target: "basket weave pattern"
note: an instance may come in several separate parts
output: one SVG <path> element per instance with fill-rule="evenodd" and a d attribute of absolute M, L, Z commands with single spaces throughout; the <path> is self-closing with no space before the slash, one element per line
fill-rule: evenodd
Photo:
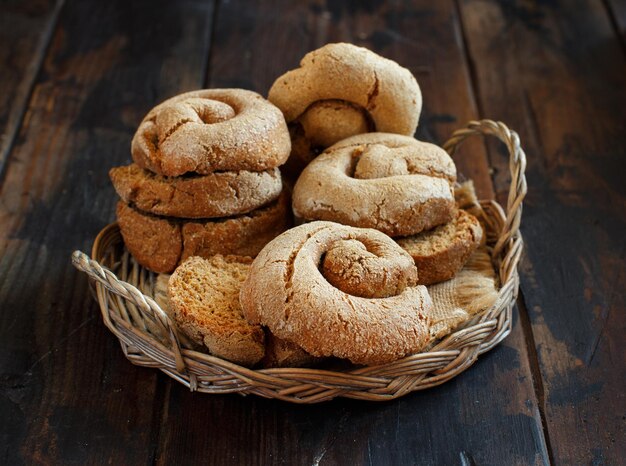
<path fill-rule="evenodd" d="M 526 159 L 517 134 L 502 123 L 489 120 L 471 121 L 466 128 L 456 131 L 443 147 L 451 154 L 468 137 L 474 135 L 492 135 L 501 140 L 509 150 L 511 179 L 506 211 L 494 201 L 481 201 L 488 241 L 501 285 L 496 303 L 456 331 L 447 336 L 426 351 L 384 365 L 353 368 L 338 371 L 304 368 L 249 369 L 213 356 L 184 348 L 169 317 L 152 298 L 154 287 L 154 274 L 139 266 L 124 249 L 118 227 L 115 223 L 105 228 L 95 241 L 91 258 L 78 250 L 72 256 L 73 264 L 93 279 L 104 322 L 118 339 L 127 358 L 135 365 L 157 368 L 195 391 L 210 393 L 229 393 L 252 394 L 299 403 L 313 403 L 341 397 L 369 400 L 387 400 L 444 383 L 472 365 L 480 354 L 490 350 L 511 332 L 512 312 L 519 286 L 517 267 L 521 255 L 523 244 L 519 230 L 523 199 L 527 191 L 525 176 Z"/>

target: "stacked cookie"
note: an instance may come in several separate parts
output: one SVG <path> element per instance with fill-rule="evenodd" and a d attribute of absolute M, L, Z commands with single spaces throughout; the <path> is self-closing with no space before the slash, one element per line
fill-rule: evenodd
<path fill-rule="evenodd" d="M 346 43 L 336 43 L 327 45 L 304 56 L 298 69 L 292 70 L 277 78 L 269 91 L 268 99 L 283 111 L 288 124 L 292 140 L 292 151 L 287 167 L 295 176 L 312 160 L 325 149 L 342 139 L 359 134 L 376 131 L 393 133 L 411 136 L 415 132 L 422 106 L 422 99 L 419 86 L 411 72 L 393 61 L 382 57 L 367 49 Z"/>
<path fill-rule="evenodd" d="M 443 327 L 442 314 L 425 286 L 453 278 L 480 243 L 484 233 L 477 219 L 462 207 L 475 205 L 471 189 L 455 192 L 457 172 L 453 161 L 442 148 L 413 139 L 422 104 L 419 86 L 408 70 L 365 49 L 348 44 L 330 44 L 306 55 L 298 68 L 279 77 L 269 91 L 269 102 L 253 92 L 241 90 L 205 90 L 180 95 L 154 108 L 143 120 L 132 142 L 133 165 L 111 169 L 111 178 L 122 200 L 118 204 L 118 221 L 126 246 L 137 261 L 153 271 L 172 273 L 167 286 L 168 311 L 192 345 L 204 346 L 212 355 L 246 366 L 300 366 L 324 357 L 344 358 L 356 364 L 383 364 L 422 350 Z M 283 188 L 279 166 L 289 157 L 292 175 L 299 174 L 291 203 Z M 292 211 L 305 224 L 286 231 Z"/>
<path fill-rule="evenodd" d="M 375 228 L 397 239 L 399 244 L 414 258 L 419 274 L 419 283 L 427 285 L 452 278 L 460 269 L 481 241 L 482 229 L 474 216 L 457 208 L 454 195 L 456 168 L 450 156 L 442 149 L 432 144 L 421 142 L 411 137 L 385 133 L 368 133 L 346 139 L 330 147 L 305 168 L 294 187 L 293 198 L 293 211 L 296 216 L 304 220 L 328 220 L 359 227 Z"/>
<path fill-rule="evenodd" d="M 121 199 L 117 208 L 118 223 L 127 249 L 139 263 L 156 272 L 172 272 L 179 263 L 192 256 L 210 257 L 216 254 L 255 256 L 267 242 L 290 226 L 289 197 L 282 187 L 281 175 L 278 166 L 285 162 L 290 152 L 289 134 L 282 114 L 276 107 L 254 92 L 236 89 L 214 89 L 186 93 L 167 100 L 150 111 L 141 123 L 132 141 L 131 151 L 134 163 L 128 166 L 112 168 L 109 175 Z"/>

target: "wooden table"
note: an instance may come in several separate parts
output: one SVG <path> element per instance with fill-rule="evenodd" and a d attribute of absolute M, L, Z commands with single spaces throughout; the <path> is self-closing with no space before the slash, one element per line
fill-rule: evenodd
<path fill-rule="evenodd" d="M 363 1 L 180 1 L 17 0 L 0 2 L 0 305 L 0 464 L 334 464 L 509 465 L 513 464 L 626 465 L 626 349 L 625 345 L 626 287 L 626 114 L 626 2 L 618 0 L 528 1 L 463 0 L 387 2 Z M 196 395 L 157 371 L 134 367 L 124 357 L 115 338 L 104 327 L 84 276 L 69 264 L 72 249 L 88 251 L 97 232 L 113 219 L 116 197 L 107 175 L 110 167 L 128 162 L 130 139 L 142 116 L 156 103 L 176 93 L 203 87 L 243 87 L 265 94 L 276 76 L 296 65 L 305 52 L 332 41 L 346 41 L 365 46 L 408 67 L 419 80 L 425 103 L 417 138 L 442 143 L 453 130 L 476 118 L 499 119 L 519 132 L 528 155 L 529 192 L 522 221 L 527 250 L 521 268 L 521 288 L 512 335 L 463 374 L 445 385 L 386 403 L 339 400 L 309 407 L 253 397 Z M 508 187 L 507 156 L 502 146 L 477 140 L 455 156 L 460 171 L 475 180 L 481 197 L 502 199 Z"/>

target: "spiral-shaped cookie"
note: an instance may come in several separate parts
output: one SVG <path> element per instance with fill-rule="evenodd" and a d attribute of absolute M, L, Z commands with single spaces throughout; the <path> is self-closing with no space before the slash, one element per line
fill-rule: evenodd
<path fill-rule="evenodd" d="M 305 164 L 325 148 L 341 140 L 354 135 L 372 131 L 387 132 L 408 135 L 413 135 L 417 126 L 422 104 L 420 88 L 411 72 L 393 61 L 382 57 L 367 49 L 344 43 L 333 43 L 304 55 L 299 68 L 290 71 L 276 79 L 269 92 L 268 99 L 282 110 L 290 127 L 293 144 L 292 158 L 296 157 Z"/>
<path fill-rule="evenodd" d="M 251 323 L 265 325 L 277 336 L 300 346 L 312 355 L 345 358 L 357 364 L 375 364 L 388 362 L 416 352 L 423 348 L 429 337 L 429 313 L 432 308 L 432 302 L 425 287 L 417 284 L 417 271 L 411 257 L 390 238 L 376 230 L 355 228 L 328 222 L 312 222 L 289 230 L 268 243 L 253 262 L 248 276 L 241 289 L 240 300 L 245 317 Z"/>
<path fill-rule="evenodd" d="M 135 164 L 158 174 L 168 176 L 179 176 L 189 172 L 205 174 L 220 170 L 242 170 L 261 171 L 273 168 L 285 162 L 290 152 L 291 143 L 284 118 L 279 109 L 255 92 L 239 89 L 210 89 L 185 93 L 169 99 L 152 109 L 142 121 L 132 141 L 131 151 Z"/>
<path fill-rule="evenodd" d="M 295 185 L 293 195 L 293 209 L 296 216 L 306 220 L 328 220 L 359 227 L 375 228 L 391 236 L 402 236 L 411 235 L 451 221 L 455 212 L 453 186 L 456 179 L 456 168 L 450 156 L 442 149 L 432 144 L 418 141 L 411 137 L 384 133 L 368 133 L 349 138 L 333 145 L 306 167 Z"/>

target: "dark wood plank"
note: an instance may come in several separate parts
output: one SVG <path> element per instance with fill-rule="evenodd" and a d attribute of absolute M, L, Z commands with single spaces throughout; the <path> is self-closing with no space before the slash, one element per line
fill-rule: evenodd
<path fill-rule="evenodd" d="M 26 0 L 24 1 L 8 1 L 0 3 L 0 62 L 2 71 L 0 75 L 0 130 L 0 174 L 2 174 L 10 148 L 17 133 L 24 114 L 33 84 L 41 65 L 60 11 L 64 0 Z"/>
<path fill-rule="evenodd" d="M 66 3 L 26 114 L 26 119 L 10 158 L 0 192 L 0 366 L 0 464 L 82 464 L 89 463 L 134 464 L 149 462 L 157 450 L 158 434 L 168 381 L 157 372 L 135 368 L 124 358 L 117 341 L 102 324 L 97 306 L 89 293 L 86 278 L 70 265 L 70 252 L 77 247 L 88 251 L 97 231 L 112 219 L 116 197 L 106 174 L 111 166 L 130 160 L 129 147 L 134 129 L 147 110 L 161 99 L 202 85 L 212 23 L 213 3 L 152 1 L 73 1 Z"/>
<path fill-rule="evenodd" d="M 548 458 L 522 329 L 516 321 L 512 335 L 500 346 L 479 360 L 476 366 L 455 380 L 441 387 L 408 396 L 393 402 L 379 404 L 341 400 L 314 406 L 298 406 L 254 397 L 194 395 L 178 385 L 173 385 L 161 440 L 164 449 L 158 455 L 158 463 L 263 464 L 529 464 L 548 464 Z M 442 142 L 454 128 L 477 116 L 468 77 L 456 11 L 452 2 L 416 1 L 385 6 L 372 2 L 258 2 L 253 6 L 241 1 L 230 1 L 219 4 L 207 85 L 215 87 L 242 86 L 265 94 L 276 77 L 296 64 L 303 54 L 327 42 L 343 40 L 367 46 L 411 69 L 418 76 L 425 99 L 425 111 L 418 134 L 421 138 Z M 484 148 L 479 141 L 460 153 L 457 160 L 462 170 L 474 177 L 484 196 L 492 193 Z"/>
<path fill-rule="evenodd" d="M 601 1 L 510 3 L 482 0 L 461 0 L 462 15 L 482 108 L 487 116 L 505 121 L 519 131 L 528 153 L 529 196 L 524 210 L 523 229 L 528 249 L 522 273 L 522 289 L 532 325 L 544 390 L 542 404 L 555 464 L 623 464 L 626 453 L 624 431 L 626 415 L 624 384 L 626 378 L 624 332 L 626 325 L 626 264 L 624 234 L 626 230 L 626 194 L 622 177 L 626 170 L 626 152 L 622 137 L 626 128 L 626 66 L 621 48 Z M 496 187 L 503 192 L 506 184 L 505 156 L 494 149 L 492 162 L 497 168 Z"/>
<path fill-rule="evenodd" d="M 610 18 L 616 33 L 619 37 L 619 38 L 626 53 L 626 1 L 622 0 L 605 0 Z"/>

